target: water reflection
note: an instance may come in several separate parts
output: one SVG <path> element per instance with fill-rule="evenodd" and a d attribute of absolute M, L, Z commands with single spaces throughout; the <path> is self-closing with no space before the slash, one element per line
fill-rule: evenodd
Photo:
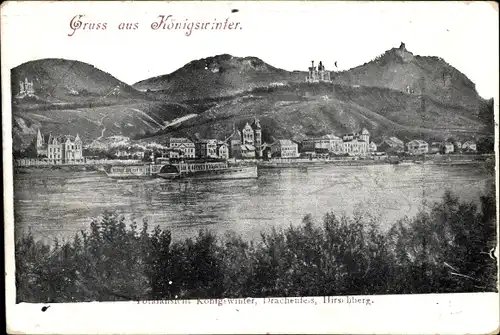
<path fill-rule="evenodd" d="M 367 212 L 380 217 L 382 224 L 387 225 L 406 215 L 412 216 L 427 202 L 437 201 L 448 188 L 465 200 L 477 199 L 487 183 L 493 183 L 493 176 L 487 173 L 481 165 L 467 166 L 436 166 L 430 165 L 408 166 L 379 165 L 381 166 L 341 167 L 329 166 L 306 169 L 288 169 L 260 170 L 258 180 L 196 181 L 171 181 L 159 179 L 139 180 L 114 180 L 97 172 L 70 172 L 52 171 L 48 173 L 40 171 L 17 175 L 15 179 L 15 200 L 16 232 L 31 229 L 34 234 L 44 239 L 72 236 L 77 231 L 88 228 L 91 219 L 97 217 L 105 210 L 114 210 L 137 222 L 147 219 L 152 226 L 156 225 L 173 230 L 174 237 L 182 238 L 196 234 L 199 228 L 207 227 L 221 233 L 227 230 L 233 230 L 250 239 L 259 238 L 261 231 L 268 230 L 273 226 L 284 226 L 300 223 L 304 215 L 312 214 L 313 218 L 320 219 L 328 210 L 340 214 L 352 215 L 356 211 Z"/>

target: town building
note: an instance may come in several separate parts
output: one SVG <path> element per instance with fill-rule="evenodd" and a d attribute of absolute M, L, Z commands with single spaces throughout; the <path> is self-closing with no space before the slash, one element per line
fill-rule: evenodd
<path fill-rule="evenodd" d="M 76 137 L 70 135 L 56 136 L 49 135 L 48 137 L 44 137 L 38 128 L 36 139 L 34 144 L 35 146 L 37 156 L 42 157 L 46 157 L 51 163 L 58 164 L 69 164 L 82 163 L 84 162 L 82 141 L 77 133 Z"/>
<path fill-rule="evenodd" d="M 272 157 L 289 158 L 295 158 L 299 157 L 298 151 L 298 147 L 297 143 L 293 142 L 294 141 L 284 139 L 280 139 L 271 144 L 271 153 Z"/>
<path fill-rule="evenodd" d="M 369 147 L 369 151 L 372 152 L 377 152 L 378 147 L 377 146 L 373 141 L 371 143 L 370 141 Z"/>
<path fill-rule="evenodd" d="M 226 140 L 225 142 L 229 144 L 230 157 L 235 158 L 258 158 L 262 157 L 262 130 L 259 119 L 255 119 L 251 125 L 247 122 L 240 132 L 235 126 L 233 132 Z"/>
<path fill-rule="evenodd" d="M 310 68 L 309 66 L 308 76 L 306 78 L 306 82 L 312 83 L 317 82 L 331 82 L 331 76 L 330 71 L 327 71 L 325 67 L 320 60 L 318 67 L 316 67 L 313 60 Z"/>
<path fill-rule="evenodd" d="M 270 159 L 272 158 L 272 154 L 271 145 L 267 143 L 263 143 L 262 146 L 262 158 L 266 160 Z"/>
<path fill-rule="evenodd" d="M 34 85 L 32 81 L 28 81 L 28 80 L 25 76 L 24 82 L 22 81 L 19 82 L 19 92 L 17 96 L 19 98 L 25 97 L 26 96 L 30 96 L 34 95 L 35 91 L 34 90 Z"/>
<path fill-rule="evenodd" d="M 327 152 L 338 154 L 364 155 L 370 152 L 370 135 L 367 129 L 363 128 L 362 133 L 349 133 L 345 134 L 340 138 L 332 134 L 326 135 L 316 138 L 310 138 L 306 139 L 301 142 L 301 152 L 311 154 L 323 154 Z M 372 148 L 376 151 L 376 146 L 373 142 Z"/>
<path fill-rule="evenodd" d="M 184 157 L 182 158 L 195 158 L 196 156 L 196 148 L 195 143 L 190 140 L 187 138 L 170 138 L 168 139 L 167 139 L 165 144 L 167 148 L 180 150 L 183 153 L 180 155 Z"/>
<path fill-rule="evenodd" d="M 476 152 L 477 150 L 477 146 L 475 142 L 471 141 L 467 141 L 462 144 L 462 150 L 465 151 L 472 152 Z"/>
<path fill-rule="evenodd" d="M 343 148 L 342 153 L 344 153 L 352 155 L 364 155 L 368 153 L 369 151 L 369 143 L 363 140 L 356 138 L 355 138 L 351 140 L 344 140 L 343 143 Z"/>
<path fill-rule="evenodd" d="M 408 153 L 415 155 L 418 155 L 428 153 L 429 149 L 428 143 L 422 140 L 413 140 L 407 143 L 407 149 Z"/>
<path fill-rule="evenodd" d="M 347 133 L 342 136 L 342 146 L 341 151 L 335 153 L 340 153 L 352 155 L 367 155 L 370 151 L 369 147 L 370 141 L 370 135 L 367 129 L 363 127 L 361 133 Z"/>
<path fill-rule="evenodd" d="M 384 139 L 378 146 L 378 151 L 380 151 L 388 153 L 401 153 L 405 151 L 405 149 L 404 142 L 396 137 L 391 137 Z"/>
<path fill-rule="evenodd" d="M 240 147 L 240 151 L 241 157 L 239 158 L 252 159 L 256 158 L 256 149 L 253 145 L 247 144 L 242 144 Z"/>
<path fill-rule="evenodd" d="M 229 143 L 230 157 L 235 158 L 241 158 L 241 151 L 242 139 L 240 131 L 234 129 L 233 134 L 226 139 L 226 143 L 227 141 Z"/>
<path fill-rule="evenodd" d="M 185 152 L 180 149 L 173 148 L 171 149 L 167 149 L 162 152 L 161 157 L 161 158 L 176 159 L 185 158 L 184 153 Z"/>
<path fill-rule="evenodd" d="M 217 152 L 218 158 L 227 160 L 229 157 L 229 148 L 227 144 L 223 141 L 218 141 L 217 144 Z"/>
<path fill-rule="evenodd" d="M 115 156 L 119 158 L 123 158 L 140 159 L 144 158 L 144 151 L 138 151 L 134 149 L 128 148 L 124 149 L 119 149 L 114 152 L 114 156 Z"/>
<path fill-rule="evenodd" d="M 441 142 L 432 142 L 430 145 L 429 149 L 429 153 L 436 154 L 441 152 L 441 148 L 442 146 Z"/>
<path fill-rule="evenodd" d="M 454 147 L 453 143 L 449 142 L 443 142 L 442 145 L 442 152 L 445 154 L 453 153 L 454 151 Z"/>
<path fill-rule="evenodd" d="M 314 138 L 310 138 L 304 139 L 301 143 L 301 152 L 314 152 L 318 149 L 326 149 L 331 152 L 336 152 L 341 150 L 342 139 L 332 134 L 328 134 L 323 136 Z"/>
<path fill-rule="evenodd" d="M 196 158 L 218 158 L 217 150 L 217 146 L 218 142 L 216 139 L 203 139 L 195 143 Z"/>

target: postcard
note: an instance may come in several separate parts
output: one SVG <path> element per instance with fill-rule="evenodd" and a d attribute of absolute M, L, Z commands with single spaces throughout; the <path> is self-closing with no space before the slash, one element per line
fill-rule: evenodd
<path fill-rule="evenodd" d="M 2 113 L 7 332 L 14 334 L 210 334 L 214 333 L 405 334 L 482 334 L 499 332 L 498 241 L 498 4 L 491 2 L 344 2 L 340 1 L 214 2 L 36 2 L 12 1 L 1 4 Z"/>

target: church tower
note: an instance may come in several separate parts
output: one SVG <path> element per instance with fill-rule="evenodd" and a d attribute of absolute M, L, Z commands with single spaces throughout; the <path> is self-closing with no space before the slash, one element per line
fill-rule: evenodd
<path fill-rule="evenodd" d="M 360 137 L 360 139 L 368 143 L 369 143 L 370 135 L 367 129 L 365 128 L 363 128 L 361 133 L 359 137 Z"/>
<path fill-rule="evenodd" d="M 259 158 L 261 157 L 262 149 L 262 135 L 261 126 L 259 121 L 256 117 L 252 125 L 252 128 L 254 132 L 254 140 L 256 152 L 256 157 Z"/>
<path fill-rule="evenodd" d="M 40 129 L 38 129 L 36 141 L 36 147 L 37 149 L 43 147 L 44 143 L 42 133 L 41 135 Z"/>

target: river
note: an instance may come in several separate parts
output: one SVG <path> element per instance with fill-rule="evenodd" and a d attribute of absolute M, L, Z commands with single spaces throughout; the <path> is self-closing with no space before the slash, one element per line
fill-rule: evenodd
<path fill-rule="evenodd" d="M 259 239 L 261 231 L 269 231 L 273 226 L 278 228 L 300 223 L 307 213 L 319 221 L 328 210 L 338 214 L 363 213 L 378 216 L 384 229 L 398 219 L 416 214 L 418 210 L 441 198 L 445 190 L 449 190 L 465 201 L 478 200 L 487 185 L 494 182 L 493 173 L 487 172 L 483 164 L 443 166 L 428 164 L 422 165 L 324 166 L 306 169 L 260 169 L 258 180 L 208 181 L 170 181 L 159 179 L 135 180 L 113 180 L 101 172 L 67 172 L 59 170 L 37 170 L 15 175 L 14 190 L 15 220 L 16 235 L 29 230 L 40 240 L 51 243 L 54 238 L 67 239 L 82 229 L 88 229 L 91 220 L 98 217 L 106 210 L 119 212 L 129 222 L 134 220 L 141 226 L 142 219 L 147 219 L 151 227 L 158 225 L 170 229 L 175 239 L 195 236 L 201 228 L 207 228 L 221 234 L 229 230 L 240 234 L 247 239 Z"/>

